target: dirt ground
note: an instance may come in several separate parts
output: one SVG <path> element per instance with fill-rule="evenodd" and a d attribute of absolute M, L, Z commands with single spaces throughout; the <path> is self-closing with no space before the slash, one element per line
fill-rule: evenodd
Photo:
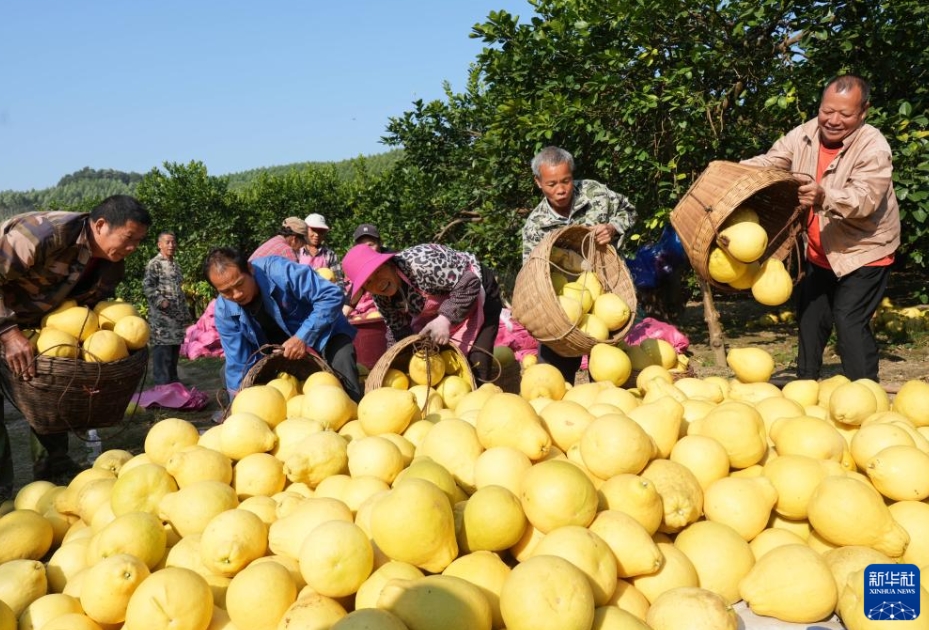
<path fill-rule="evenodd" d="M 205 409 L 195 412 L 168 410 L 142 410 L 119 426 L 99 429 L 102 450 L 125 449 L 135 454 L 142 452 L 147 431 L 155 422 L 167 417 L 183 418 L 195 424 L 202 432 L 213 426 L 211 417 L 228 405 L 221 388 L 222 359 L 203 358 L 193 361 L 181 360 L 178 374 L 188 387 L 193 386 L 207 394 L 210 401 Z M 775 309 L 762 306 L 746 295 L 715 295 L 714 299 L 723 330 L 726 347 L 753 345 L 767 350 L 776 361 L 775 381 L 795 377 L 796 325 L 788 322 L 761 326 L 752 324 L 767 313 L 781 313 L 785 308 Z M 881 345 L 880 370 L 881 382 L 891 393 L 909 379 L 929 380 L 929 333 L 921 333 L 905 341 L 892 340 L 878 334 Z M 688 302 L 676 325 L 690 340 L 691 363 L 698 377 L 717 375 L 729 377 L 731 373 L 725 364 L 718 364 L 709 345 L 702 301 L 693 300 Z M 5 417 L 13 448 L 17 488 L 32 480 L 28 424 L 19 412 L 5 401 Z M 95 456 L 89 444 L 80 436 L 72 434 L 70 439 L 71 455 L 76 461 L 89 466 Z M 913 284 L 908 282 L 891 286 L 887 294 L 897 306 L 912 306 Z M 840 360 L 831 345 L 825 353 L 824 378 L 841 372 Z"/>

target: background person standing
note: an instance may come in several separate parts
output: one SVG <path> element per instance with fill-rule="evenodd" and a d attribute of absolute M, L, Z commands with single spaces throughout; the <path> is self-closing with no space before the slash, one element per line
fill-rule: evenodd
<path fill-rule="evenodd" d="M 147 263 L 143 280 L 143 290 L 149 306 L 148 320 L 151 328 L 153 379 L 155 385 L 161 385 L 179 381 L 177 370 L 181 343 L 183 343 L 187 326 L 190 322 L 190 313 L 182 286 L 183 278 L 181 269 L 174 258 L 177 246 L 175 233 L 164 231 L 159 234 L 157 244 L 159 253 Z"/>

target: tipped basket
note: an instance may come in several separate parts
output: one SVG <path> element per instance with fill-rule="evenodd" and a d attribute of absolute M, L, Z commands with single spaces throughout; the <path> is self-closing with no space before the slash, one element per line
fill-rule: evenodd
<path fill-rule="evenodd" d="M 593 229 L 585 226 L 573 225 L 550 231 L 535 248 L 517 276 L 514 288 L 512 307 L 513 316 L 528 330 L 533 337 L 562 356 L 575 357 L 585 355 L 597 343 L 618 344 L 632 327 L 637 307 L 637 300 L 632 277 L 624 262 L 612 246 L 600 246 L 595 243 Z M 607 340 L 601 341 L 580 330 L 575 322 L 570 321 L 559 301 L 551 280 L 552 270 L 561 270 L 550 260 L 553 246 L 574 251 L 581 255 L 584 268 L 596 273 L 604 291 L 616 294 L 626 302 L 630 311 L 629 320 L 623 328 L 613 332 Z"/>
<path fill-rule="evenodd" d="M 309 353 L 302 359 L 289 359 L 280 354 L 280 346 L 267 345 L 258 350 L 264 355 L 247 372 L 241 382 L 240 389 L 255 385 L 266 384 L 277 377 L 282 372 L 287 372 L 296 378 L 301 384 L 312 374 L 319 371 L 334 373 L 325 361 L 317 355 Z"/>
<path fill-rule="evenodd" d="M 408 372 L 409 362 L 416 352 L 421 350 L 429 354 L 437 354 L 445 350 L 451 350 L 459 361 L 461 368 L 458 374 L 469 383 L 473 390 L 478 386 L 467 358 L 455 344 L 448 344 L 440 346 L 431 341 L 428 337 L 414 334 L 403 339 L 392 346 L 381 356 L 365 380 L 365 389 L 366 393 L 383 386 L 388 369 L 394 368 L 404 373 Z M 428 383 L 432 387 L 438 385 L 438 378 L 435 383 Z"/>
<path fill-rule="evenodd" d="M 127 358 L 111 362 L 88 362 L 83 360 L 39 355 L 34 360 L 36 375 L 28 381 L 14 375 L 5 358 L 0 359 L 0 383 L 3 393 L 22 414 L 37 434 L 51 434 L 114 426 L 122 421 L 133 395 L 140 389 L 146 372 L 149 353 L 146 347 L 129 354 Z"/>
<path fill-rule="evenodd" d="M 756 210 L 761 224 L 768 236 L 768 245 L 760 261 L 772 257 L 783 261 L 791 254 L 802 226 L 802 209 L 798 203 L 797 192 L 800 185 L 790 172 L 779 169 L 754 167 L 726 161 L 713 161 L 693 184 L 671 213 L 670 220 L 696 273 L 716 288 L 733 291 L 729 285 L 715 281 L 709 276 L 708 265 L 711 250 L 715 246 L 720 226 L 740 206 L 745 204 Z"/>

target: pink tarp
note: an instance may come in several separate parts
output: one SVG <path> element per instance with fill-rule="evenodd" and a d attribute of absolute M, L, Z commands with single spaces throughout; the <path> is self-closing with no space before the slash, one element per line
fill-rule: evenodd
<path fill-rule="evenodd" d="M 210 301 L 207 308 L 195 324 L 187 328 L 185 339 L 180 348 L 180 355 L 191 360 L 201 357 L 223 357 L 223 352 L 219 335 L 215 325 L 214 315 L 216 299 Z"/>
<path fill-rule="evenodd" d="M 187 389 L 183 384 L 176 382 L 168 384 L 155 386 L 135 395 L 132 400 L 143 408 L 157 407 L 191 411 L 203 409 L 208 403 L 208 395 L 194 387 Z"/>

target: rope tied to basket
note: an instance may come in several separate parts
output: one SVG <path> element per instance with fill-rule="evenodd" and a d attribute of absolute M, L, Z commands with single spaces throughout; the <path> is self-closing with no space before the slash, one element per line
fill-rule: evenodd
<path fill-rule="evenodd" d="M 425 418 L 428 414 L 428 410 L 430 403 L 430 391 L 434 386 L 432 375 L 432 358 L 437 357 L 442 360 L 439 346 L 429 337 L 425 336 L 421 336 L 412 343 L 413 356 L 415 357 L 421 354 L 424 360 L 426 375 L 426 392 L 420 412 L 420 417 Z"/>

